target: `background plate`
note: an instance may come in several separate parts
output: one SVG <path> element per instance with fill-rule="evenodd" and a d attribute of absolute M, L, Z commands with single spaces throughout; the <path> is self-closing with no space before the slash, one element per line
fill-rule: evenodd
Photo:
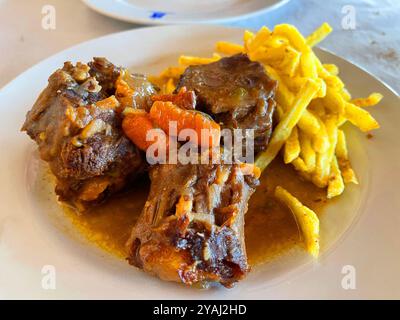
<path fill-rule="evenodd" d="M 124 21 L 142 24 L 184 24 L 207 23 L 215 23 L 230 22 L 251 17 L 251 16 L 264 13 L 288 2 L 290 0 L 187 0 L 170 0 L 166 1 L 160 0 L 83 0 L 85 4 L 94 10 L 102 14 Z"/>
<path fill-rule="evenodd" d="M 137 72 L 156 73 L 168 65 L 174 64 L 181 53 L 189 54 L 210 55 L 217 40 L 241 42 L 243 30 L 204 25 L 200 26 L 176 26 L 145 28 L 110 35 L 81 44 L 49 58 L 23 73 L 0 91 L 0 298 L 87 298 L 188 299 L 197 298 L 220 299 L 325 298 L 398 298 L 400 294 L 400 237 L 400 200 L 398 189 L 400 178 L 400 162 L 398 125 L 400 118 L 399 98 L 383 84 L 362 70 L 340 58 L 321 50 L 315 51 L 323 61 L 337 64 L 341 71 L 341 76 L 354 96 L 365 96 L 373 91 L 381 92 L 385 97 L 382 103 L 371 111 L 382 126 L 371 139 L 350 127 L 350 155 L 361 182 L 361 186 L 349 186 L 342 197 L 329 206 L 321 221 L 322 253 L 319 263 L 314 263 L 302 252 L 291 252 L 271 263 L 255 268 L 249 277 L 232 289 L 217 288 L 207 291 L 187 288 L 177 284 L 163 282 L 140 271 L 87 243 L 76 233 L 60 210 L 51 187 L 43 175 L 43 166 L 37 155 L 34 143 L 23 133 L 19 132 L 26 113 L 46 84 L 48 76 L 66 61 L 88 61 L 94 56 L 105 56 L 117 64 L 129 67 Z M 41 287 L 42 269 L 47 264 L 56 268 L 57 290 L 45 290 Z M 355 266 L 356 274 L 356 290 L 344 290 L 341 285 L 343 277 L 342 270 L 345 265 Z"/>

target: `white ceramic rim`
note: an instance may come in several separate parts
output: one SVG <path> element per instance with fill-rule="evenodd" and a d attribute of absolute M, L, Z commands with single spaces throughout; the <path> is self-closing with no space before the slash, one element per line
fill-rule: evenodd
<path fill-rule="evenodd" d="M 194 20 L 181 18 L 179 19 L 174 19 L 174 16 L 170 16 L 164 19 L 152 19 L 148 18 L 148 12 L 146 11 L 141 12 L 136 16 L 134 16 L 122 13 L 117 10 L 110 11 L 110 10 L 102 5 L 98 5 L 97 2 L 99 0 L 82 0 L 88 7 L 97 12 L 103 15 L 126 22 L 147 25 L 174 25 L 181 24 L 179 25 L 198 24 L 206 23 L 209 24 L 217 24 L 233 22 L 243 19 L 246 19 L 263 14 L 276 9 L 286 4 L 292 0 L 281 0 L 276 3 L 254 11 L 246 13 L 227 17 L 223 17 L 216 19 L 209 19 L 205 17 L 204 19 L 196 19 Z M 142 13 L 146 12 L 146 15 L 142 14 Z"/>

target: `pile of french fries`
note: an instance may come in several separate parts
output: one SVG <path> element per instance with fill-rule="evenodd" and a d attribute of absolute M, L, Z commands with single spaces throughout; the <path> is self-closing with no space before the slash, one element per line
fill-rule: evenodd
<path fill-rule="evenodd" d="M 152 81 L 161 88 L 162 92 L 169 93 L 173 92 L 180 76 L 188 65 L 205 64 L 219 60 L 221 56 L 246 53 L 251 60 L 260 62 L 269 76 L 279 83 L 276 96 L 278 121 L 267 149 L 257 157 L 256 164 L 261 170 L 265 169 L 278 154 L 282 152 L 284 162 L 292 165 L 305 178 L 319 187 L 327 189 L 327 198 L 333 198 L 343 193 L 346 183 L 359 183 L 349 159 L 345 133 L 340 127 L 348 121 L 364 132 L 379 128 L 379 124 L 365 108 L 378 104 L 383 95 L 373 92 L 369 97 L 353 99 L 340 78 L 338 67 L 333 64 L 322 64 L 311 48 L 324 39 L 333 29 L 325 22 L 308 37 L 304 37 L 294 26 L 286 24 L 277 25 L 272 31 L 264 26 L 256 33 L 245 31 L 242 45 L 223 41 L 216 43 L 216 53 L 210 58 L 183 56 L 179 57 L 179 66 L 167 68 L 157 77 L 152 77 Z M 285 190 L 281 188 L 276 190 L 276 197 L 290 207 L 300 227 L 304 226 L 303 233 L 308 251 L 317 257 L 319 248 L 318 242 L 319 226 L 317 215 L 303 205 Z"/>

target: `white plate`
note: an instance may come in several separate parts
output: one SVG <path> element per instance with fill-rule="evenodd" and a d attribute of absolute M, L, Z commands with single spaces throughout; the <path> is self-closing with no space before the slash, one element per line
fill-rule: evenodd
<path fill-rule="evenodd" d="M 113 62 L 139 72 L 154 73 L 175 62 L 180 53 L 210 55 L 217 40 L 241 41 L 243 30 L 205 26 L 174 26 L 139 29 L 111 35 L 87 42 L 50 57 L 19 76 L 0 91 L 0 298 L 140 298 L 144 299 L 203 298 L 215 299 L 252 298 L 400 298 L 400 200 L 398 186 L 400 180 L 399 125 L 400 117 L 399 98 L 382 83 L 349 62 L 321 50 L 315 50 L 323 61 L 338 64 L 341 74 L 354 96 L 364 96 L 373 91 L 382 92 L 385 97 L 381 105 L 370 110 L 382 126 L 369 141 L 364 134 L 350 127 L 350 151 L 352 160 L 361 182 L 360 186 L 349 186 L 342 197 L 328 208 L 321 221 L 323 250 L 319 264 L 312 264 L 304 253 L 292 252 L 273 262 L 254 269 L 248 278 L 230 290 L 220 288 L 207 291 L 191 289 L 177 284 L 163 282 L 146 274 L 111 256 L 85 241 L 76 233 L 58 207 L 52 189 L 41 172 L 43 165 L 38 159 L 35 144 L 19 129 L 27 112 L 46 83 L 48 76 L 66 60 L 88 61 L 94 56 L 106 56 Z M 41 270 L 44 265 L 53 265 L 56 271 L 56 290 L 44 290 L 41 286 L 42 277 Z M 356 273 L 356 290 L 344 290 L 341 285 L 342 268 L 347 265 L 355 266 Z"/>
<path fill-rule="evenodd" d="M 181 24 L 204 23 L 215 23 L 230 22 L 251 17 L 251 16 L 263 13 L 276 8 L 288 2 L 290 0 L 187 0 L 89 0 L 83 0 L 85 4 L 94 10 L 102 14 L 125 21 L 142 24 Z"/>

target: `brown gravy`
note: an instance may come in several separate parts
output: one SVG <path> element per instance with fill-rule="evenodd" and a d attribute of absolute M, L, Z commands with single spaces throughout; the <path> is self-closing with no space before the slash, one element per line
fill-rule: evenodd
<path fill-rule="evenodd" d="M 280 203 L 274 198 L 273 193 L 276 186 L 280 185 L 288 190 L 306 205 L 316 211 L 320 216 L 323 206 L 327 203 L 326 196 L 326 190 L 318 188 L 311 183 L 302 180 L 290 165 L 285 165 L 280 158 L 272 163 L 263 174 L 261 178 L 261 184 L 249 201 L 249 209 L 246 215 L 245 235 L 248 258 L 251 265 L 262 263 L 271 259 L 293 247 L 301 244 L 301 240 L 296 223 L 289 209 Z M 121 258 L 126 258 L 125 244 L 130 234 L 131 229 L 140 214 L 146 200 L 149 188 L 149 181 L 144 178 L 136 182 L 131 189 L 122 194 L 116 195 L 103 204 L 82 215 L 78 215 L 69 209 L 64 210 L 78 229 L 89 241 L 95 243 L 103 249 Z"/>

